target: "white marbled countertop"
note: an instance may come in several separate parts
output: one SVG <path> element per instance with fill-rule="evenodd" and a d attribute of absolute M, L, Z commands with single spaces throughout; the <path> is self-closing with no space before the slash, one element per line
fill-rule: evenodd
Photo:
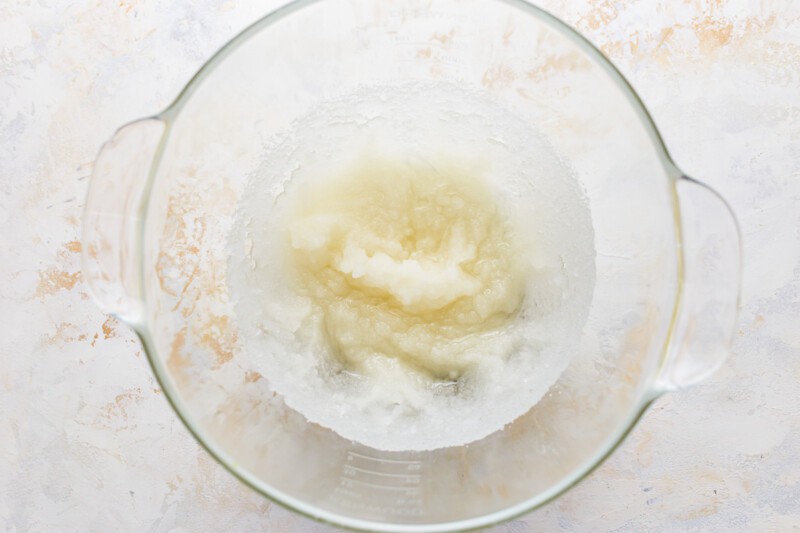
<path fill-rule="evenodd" d="M 194 2 L 8 0 L 0 3 L 0 313 L 4 327 L 0 348 L 0 528 L 4 531 L 229 531 L 322 532 L 331 530 L 273 505 L 235 480 L 202 451 L 172 412 L 154 380 L 132 332 L 99 312 L 89 299 L 79 273 L 79 220 L 89 172 L 98 147 L 122 124 L 163 108 L 209 55 L 244 26 L 276 6 L 276 0 L 198 0 Z M 684 170 L 716 187 L 731 203 L 740 220 L 744 239 L 744 284 L 739 329 L 730 360 L 713 378 L 697 387 L 659 400 L 613 457 L 576 488 L 553 503 L 495 531 L 800 531 L 800 1 L 547 0 L 543 5 L 583 32 L 615 61 L 649 106 L 675 159 Z"/>

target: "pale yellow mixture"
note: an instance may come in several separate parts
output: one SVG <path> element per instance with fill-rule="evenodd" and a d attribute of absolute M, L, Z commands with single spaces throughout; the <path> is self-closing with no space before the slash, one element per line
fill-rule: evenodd
<path fill-rule="evenodd" d="M 346 439 L 380 450 L 429 450 L 475 442 L 503 428 L 540 401 L 565 370 L 578 349 L 594 288 L 594 239 L 589 206 L 576 175 L 529 120 L 504 107 L 493 95 L 456 84 L 412 82 L 382 86 L 366 86 L 319 103 L 266 143 L 262 164 L 247 182 L 230 235 L 227 278 L 244 358 L 288 407 Z"/>
<path fill-rule="evenodd" d="M 528 272 L 511 222 L 478 171 L 437 157 L 435 166 L 423 161 L 409 163 L 366 156 L 337 176 L 311 181 L 295 193 L 296 200 L 289 219 L 289 237 L 299 291 L 307 296 L 321 312 L 324 332 L 331 352 L 347 370 L 368 376 L 385 374 L 387 369 L 411 371 L 433 380 L 456 380 L 478 363 L 482 353 L 470 349 L 480 338 L 500 332 L 511 321 L 522 304 Z"/>

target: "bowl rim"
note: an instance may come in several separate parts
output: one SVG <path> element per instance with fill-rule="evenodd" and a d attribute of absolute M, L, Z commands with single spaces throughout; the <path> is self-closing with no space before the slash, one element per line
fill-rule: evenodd
<path fill-rule="evenodd" d="M 669 325 L 661 351 L 660 362 L 650 381 L 643 384 L 643 391 L 626 418 L 591 457 L 587 459 L 559 482 L 546 491 L 515 505 L 477 517 L 449 522 L 402 524 L 364 520 L 324 510 L 276 489 L 238 465 L 236 460 L 219 447 L 192 422 L 190 412 L 169 378 L 169 371 L 159 359 L 147 323 L 122 319 L 131 325 L 140 340 L 152 371 L 167 400 L 187 430 L 207 453 L 237 479 L 261 495 L 300 515 L 334 526 L 356 531 L 410 533 L 440 533 L 471 530 L 492 526 L 522 516 L 552 501 L 584 479 L 605 461 L 625 439 L 653 402 L 668 390 L 657 385 L 657 377 L 666 365 L 667 353 L 674 332 L 683 293 L 682 261 L 677 253 L 678 285 Z M 621 72 L 594 44 L 564 21 L 545 10 L 524 0 L 482 0 L 505 4 L 541 21 L 576 45 L 603 70 L 625 96 L 644 127 L 671 182 L 669 187 L 675 216 L 676 242 L 681 242 L 680 219 L 675 182 L 685 175 L 674 163 L 652 118 L 641 99 Z M 203 64 L 166 108 L 151 117 L 163 121 L 165 126 L 157 153 L 154 158 L 140 211 L 139 226 L 136 237 L 139 250 L 143 250 L 144 228 L 147 218 L 149 192 L 173 123 L 191 96 L 216 67 L 248 40 L 274 23 L 304 8 L 327 0 L 293 0 L 261 17 L 241 31 L 218 50 Z M 139 278 L 144 281 L 144 257 L 139 258 Z M 145 285 L 141 283 L 141 297 L 146 300 Z"/>

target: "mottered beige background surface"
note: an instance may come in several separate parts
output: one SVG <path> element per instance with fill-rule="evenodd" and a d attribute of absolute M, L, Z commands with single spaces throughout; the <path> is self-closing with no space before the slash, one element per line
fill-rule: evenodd
<path fill-rule="evenodd" d="M 111 1 L 4 0 L 0 5 L 0 410 L 0 531 L 192 532 L 217 531 L 329 532 L 330 528 L 292 514 L 241 485 L 200 449 L 172 412 L 152 376 L 137 339 L 126 327 L 100 313 L 89 299 L 79 271 L 81 208 L 96 151 L 120 124 L 163 109 L 210 54 L 249 23 L 276 7 L 281 0 Z M 677 163 L 690 174 L 708 182 L 729 199 L 743 226 L 745 267 L 741 317 L 731 359 L 715 376 L 698 387 L 659 399 L 614 456 L 577 487 L 552 504 L 491 532 L 586 531 L 800 531 L 800 2 L 793 0 L 624 0 L 546 0 L 542 5 L 581 31 L 615 61 L 649 106 Z"/>

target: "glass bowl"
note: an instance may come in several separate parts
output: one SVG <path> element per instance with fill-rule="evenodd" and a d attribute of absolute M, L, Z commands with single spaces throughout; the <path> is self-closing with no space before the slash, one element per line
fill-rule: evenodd
<path fill-rule="evenodd" d="M 576 484 L 614 450 L 655 397 L 700 381 L 724 362 L 735 326 L 740 274 L 740 249 L 737 223 L 726 203 L 710 188 L 686 176 L 675 166 L 642 102 L 614 66 L 585 39 L 550 14 L 521 0 L 298 0 L 255 22 L 214 55 L 165 111 L 122 127 L 101 150 L 93 171 L 83 222 L 83 274 L 99 306 L 129 324 L 140 337 L 154 372 L 173 408 L 195 437 L 226 469 L 263 495 L 305 515 L 340 526 L 371 531 L 455 531 L 485 526 L 531 511 Z M 594 284 L 588 315 L 570 364 L 543 399 L 505 428 L 470 444 L 425 451 L 380 451 L 343 438 L 287 407 L 245 349 L 230 284 L 230 237 L 249 178 L 270 154 L 268 145 L 320 103 L 366 88 L 407 83 L 446 85 L 479 92 L 536 129 L 576 177 L 588 203 L 594 235 Z"/>

